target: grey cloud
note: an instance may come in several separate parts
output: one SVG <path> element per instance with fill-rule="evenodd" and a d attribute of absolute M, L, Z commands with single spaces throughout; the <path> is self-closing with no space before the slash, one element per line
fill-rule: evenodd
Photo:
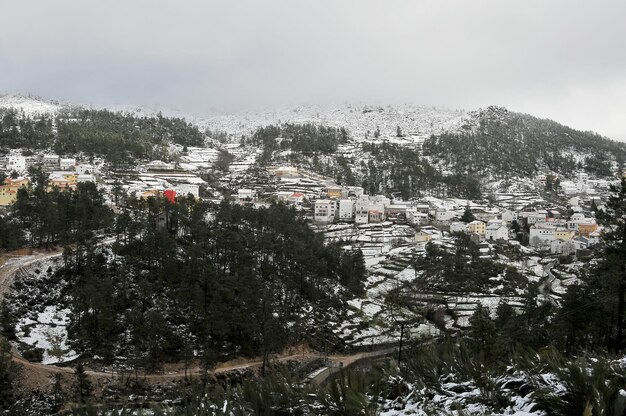
<path fill-rule="evenodd" d="M 356 101 L 412 103 L 470 109 L 495 103 L 581 128 L 626 141 L 626 128 L 620 119 L 626 111 L 626 51 L 625 1 L 517 0 L 385 0 L 265 0 L 200 1 L 146 0 L 94 2 L 63 0 L 53 2 L 0 0 L 0 91 L 27 92 L 75 102 L 101 104 L 159 104 L 198 113 L 211 110 L 223 111 L 281 106 L 290 104 Z"/>

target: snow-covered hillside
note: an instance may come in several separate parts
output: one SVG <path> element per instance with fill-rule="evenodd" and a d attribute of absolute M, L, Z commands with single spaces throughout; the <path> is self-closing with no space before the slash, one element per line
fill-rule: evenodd
<path fill-rule="evenodd" d="M 295 123 L 310 123 L 335 127 L 344 127 L 357 139 L 362 139 L 369 130 L 369 136 L 373 137 L 375 131 L 379 128 L 381 136 L 388 136 L 395 135 L 399 126 L 403 133 L 423 137 L 446 131 L 456 131 L 466 122 L 467 114 L 464 110 L 453 110 L 436 107 L 402 105 L 398 106 L 376 106 L 346 104 L 330 106 L 301 106 L 295 108 L 261 112 L 246 112 L 223 115 L 208 115 L 204 117 L 194 117 L 189 119 L 194 123 L 213 130 L 221 130 L 238 136 L 251 133 L 259 126 L 288 122 Z"/>
<path fill-rule="evenodd" d="M 0 95 L 0 108 L 14 109 L 18 111 L 23 111 L 26 116 L 32 117 L 44 114 L 57 114 L 59 111 L 66 106 L 55 101 L 47 101 L 39 97 L 28 95 L 6 94 L 8 95 Z"/>

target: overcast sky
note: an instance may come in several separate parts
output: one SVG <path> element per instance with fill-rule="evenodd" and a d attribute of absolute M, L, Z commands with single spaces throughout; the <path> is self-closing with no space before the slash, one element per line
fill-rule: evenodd
<path fill-rule="evenodd" d="M 123 104 L 161 106 L 195 113 L 283 107 L 288 105 L 354 102 L 385 103 L 409 103 L 471 109 L 493 104 L 556 120 L 583 130 L 592 130 L 626 142 L 626 0 L 525 0 L 226 0 L 222 1 L 150 0 L 109 0 L 100 2 L 81 0 L 0 0 L 0 93 L 32 93 L 50 99 L 96 105 Z"/>

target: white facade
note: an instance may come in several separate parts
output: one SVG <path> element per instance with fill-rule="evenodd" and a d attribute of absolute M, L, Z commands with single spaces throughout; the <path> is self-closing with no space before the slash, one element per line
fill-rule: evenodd
<path fill-rule="evenodd" d="M 367 224 L 369 220 L 368 212 L 369 208 L 369 197 L 366 195 L 362 195 L 356 200 L 355 207 L 355 223 L 360 224 Z"/>
<path fill-rule="evenodd" d="M 425 213 L 420 212 L 416 209 L 414 208 L 411 208 L 407 209 L 406 214 L 407 222 L 412 225 L 422 225 L 428 223 L 429 217 L 429 215 Z"/>
<path fill-rule="evenodd" d="M 351 186 L 347 187 L 349 195 L 352 196 L 359 197 L 362 195 L 364 195 L 364 190 L 362 187 L 354 186 Z"/>
<path fill-rule="evenodd" d="M 544 244 L 548 244 L 556 239 L 555 231 L 556 233 L 556 227 L 552 226 L 530 226 L 529 242 L 531 246 L 539 246 Z"/>
<path fill-rule="evenodd" d="M 513 221 L 517 221 L 518 219 L 518 212 L 507 210 L 506 210 L 502 212 L 501 217 L 502 220 L 508 223 L 510 223 Z"/>
<path fill-rule="evenodd" d="M 371 203 L 374 204 L 381 204 L 383 211 L 385 206 L 391 205 L 391 201 L 390 198 L 388 198 L 382 195 L 375 195 L 369 197 Z"/>
<path fill-rule="evenodd" d="M 300 206 L 303 204 L 304 200 L 304 194 L 298 192 L 294 192 L 289 196 L 288 200 L 291 204 L 296 206 Z"/>
<path fill-rule="evenodd" d="M 314 218 L 316 222 L 328 223 L 334 221 L 335 217 L 335 202 L 331 200 L 327 199 L 319 200 L 315 201 L 314 214 Z"/>
<path fill-rule="evenodd" d="M 239 189 L 238 192 L 238 198 L 240 202 L 253 202 L 255 199 L 255 194 L 254 190 L 248 189 Z"/>
<path fill-rule="evenodd" d="M 88 164 L 80 164 L 76 166 L 75 167 L 75 171 L 79 174 L 87 174 L 94 173 L 94 168 L 92 165 Z"/>
<path fill-rule="evenodd" d="M 558 240 L 553 240 L 550 245 L 550 250 L 552 254 L 559 254 L 566 255 L 573 254 L 576 250 L 576 243 L 570 240 L 566 241 Z"/>
<path fill-rule="evenodd" d="M 456 212 L 454 211 L 442 209 L 441 208 L 436 210 L 435 215 L 435 219 L 438 221 L 448 221 L 456 217 Z"/>
<path fill-rule="evenodd" d="M 7 171 L 15 171 L 19 173 L 25 172 L 26 168 L 26 157 L 19 155 L 9 155 L 7 158 Z"/>
<path fill-rule="evenodd" d="M 485 239 L 494 241 L 497 240 L 509 240 L 509 232 L 507 227 L 501 224 L 495 223 L 487 226 L 485 232 Z"/>
<path fill-rule="evenodd" d="M 566 195 L 575 195 L 579 193 L 579 189 L 576 183 L 575 183 L 571 181 L 562 181 L 560 185 L 562 192 Z"/>
<path fill-rule="evenodd" d="M 530 213 L 527 218 L 527 223 L 532 225 L 533 224 L 539 223 L 541 222 L 545 222 L 547 215 L 543 213 L 535 212 L 534 213 Z"/>
<path fill-rule="evenodd" d="M 78 183 L 95 182 L 96 180 L 95 176 L 91 174 L 81 174 L 77 176 L 77 181 Z"/>
<path fill-rule="evenodd" d="M 44 155 L 42 159 L 43 166 L 49 168 L 55 168 L 55 169 L 59 167 L 59 160 L 60 160 L 58 155 L 50 154 L 52 155 Z"/>
<path fill-rule="evenodd" d="M 338 219 L 341 221 L 351 221 L 354 219 L 355 207 L 355 202 L 350 199 L 341 199 L 339 202 Z"/>
<path fill-rule="evenodd" d="M 287 202 L 289 198 L 292 194 L 294 192 L 288 191 L 278 191 L 277 194 L 277 200 L 280 201 Z"/>
<path fill-rule="evenodd" d="M 73 170 L 75 167 L 76 163 L 76 159 L 74 158 L 61 158 L 59 162 L 59 166 L 61 170 Z"/>
<path fill-rule="evenodd" d="M 369 216 L 368 211 L 361 211 L 355 213 L 355 223 L 358 224 L 367 224 L 369 221 Z"/>
<path fill-rule="evenodd" d="M 173 189 L 178 193 L 176 194 L 183 195 L 192 194 L 195 198 L 199 198 L 199 185 L 193 184 L 176 184 Z"/>
<path fill-rule="evenodd" d="M 588 186 L 588 174 L 583 172 L 578 172 L 576 178 L 576 186 L 578 190 L 582 192 L 587 190 Z"/>

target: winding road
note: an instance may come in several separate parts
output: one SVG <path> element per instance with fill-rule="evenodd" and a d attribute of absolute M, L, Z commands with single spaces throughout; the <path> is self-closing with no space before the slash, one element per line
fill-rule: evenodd
<path fill-rule="evenodd" d="M 22 366 L 20 387 L 26 391 L 49 391 L 53 386 L 55 374 L 62 374 L 67 384 L 74 373 L 73 368 L 30 362 L 22 357 L 16 349 L 12 347 L 12 360 Z M 19 272 L 27 273 L 31 269 L 40 263 L 62 255 L 62 250 L 44 252 L 36 251 L 28 255 L 6 255 L 0 256 L 0 301 L 9 290 Z M 329 368 L 335 369 L 315 379 L 314 384 L 320 384 L 332 373 L 365 359 L 383 356 L 389 354 L 392 349 L 387 348 L 375 351 L 365 352 L 348 355 L 332 355 L 327 357 L 330 363 Z M 197 365 L 186 370 L 181 366 L 177 366 L 168 371 L 155 374 L 142 374 L 137 377 L 148 383 L 164 383 L 180 381 L 188 377 L 200 377 L 204 371 Z M 98 388 L 117 383 L 130 377 L 135 377 L 134 373 L 114 371 L 94 371 L 87 368 L 85 372 Z M 250 368 L 256 368 L 262 365 L 262 358 L 240 359 L 218 364 L 208 374 L 216 374 Z M 281 362 L 321 358 L 322 354 L 302 348 L 299 352 L 288 352 L 284 354 L 271 356 L 272 360 Z"/>

